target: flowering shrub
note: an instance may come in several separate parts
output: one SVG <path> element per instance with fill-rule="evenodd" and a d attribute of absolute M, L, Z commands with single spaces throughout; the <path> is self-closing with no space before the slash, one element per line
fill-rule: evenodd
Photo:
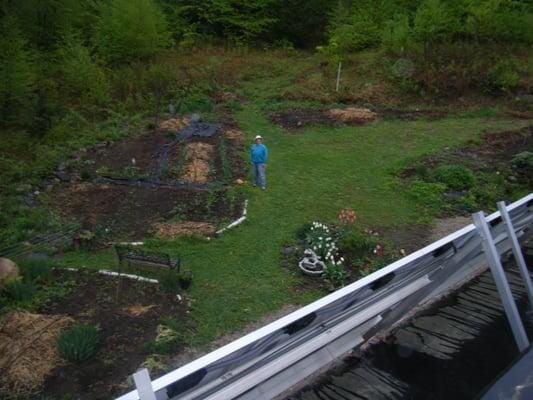
<path fill-rule="evenodd" d="M 356 220 L 356 214 L 354 210 L 348 208 L 344 208 L 340 210 L 338 217 L 340 223 L 343 224 L 354 224 Z"/>
<path fill-rule="evenodd" d="M 341 265 L 345 258 L 339 257 L 339 251 L 336 240 L 329 227 L 325 224 L 318 222 L 313 222 L 306 236 L 306 239 L 311 249 L 325 262 L 337 265 Z"/>

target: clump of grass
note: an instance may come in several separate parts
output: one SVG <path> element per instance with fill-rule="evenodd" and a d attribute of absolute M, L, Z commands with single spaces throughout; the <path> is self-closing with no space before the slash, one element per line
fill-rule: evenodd
<path fill-rule="evenodd" d="M 4 286 L 4 290 L 10 299 L 19 302 L 23 302 L 32 300 L 35 295 L 37 290 L 34 284 L 30 282 L 24 282 L 19 279 L 13 279 L 7 281 Z"/>
<path fill-rule="evenodd" d="M 57 344 L 60 355 L 64 358 L 72 362 L 81 362 L 90 358 L 94 353 L 100 337 L 100 333 L 97 327 L 89 325 L 78 325 L 62 332 L 59 336 Z"/>
<path fill-rule="evenodd" d="M 468 190 L 475 186 L 476 181 L 473 172 L 469 169 L 463 166 L 459 165 L 442 165 L 437 167 L 434 172 L 436 180 L 440 183 L 445 184 L 449 188 L 455 190 Z"/>
<path fill-rule="evenodd" d="M 175 294 L 179 292 L 180 286 L 179 280 L 180 276 L 178 272 L 173 271 L 169 271 L 164 273 L 159 280 L 159 284 L 162 291 L 171 294 Z"/>
<path fill-rule="evenodd" d="M 52 271 L 49 263 L 45 260 L 34 260 L 28 259 L 20 262 L 19 267 L 22 275 L 25 282 L 34 283 L 44 283 L 49 282 L 52 277 Z"/>

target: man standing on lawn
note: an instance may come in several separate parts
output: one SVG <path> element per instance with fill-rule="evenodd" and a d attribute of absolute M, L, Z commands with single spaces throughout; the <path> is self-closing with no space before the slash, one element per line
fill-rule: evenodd
<path fill-rule="evenodd" d="M 250 161 L 252 162 L 253 172 L 253 187 L 256 187 L 258 184 L 264 191 L 266 188 L 266 163 L 268 159 L 268 151 L 267 147 L 263 144 L 263 140 L 262 136 L 258 135 L 255 138 L 255 143 L 252 145 L 250 155 Z"/>

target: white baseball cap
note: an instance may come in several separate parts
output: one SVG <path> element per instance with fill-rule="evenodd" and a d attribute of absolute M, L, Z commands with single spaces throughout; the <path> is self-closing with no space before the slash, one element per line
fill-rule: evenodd
<path fill-rule="evenodd" d="M 255 140 L 259 139 L 263 139 L 261 135 L 256 135 L 254 139 Z"/>

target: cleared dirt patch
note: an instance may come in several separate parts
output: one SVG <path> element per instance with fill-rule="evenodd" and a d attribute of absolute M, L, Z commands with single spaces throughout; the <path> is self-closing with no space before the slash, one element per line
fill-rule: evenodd
<path fill-rule="evenodd" d="M 211 167 L 210 163 L 213 156 L 213 150 L 214 146 L 212 144 L 200 142 L 195 142 L 187 144 L 187 163 L 184 168 L 184 171 L 181 178 L 184 182 L 199 183 L 207 183 L 211 172 Z"/>
<path fill-rule="evenodd" d="M 57 339 L 61 331 L 74 323 L 72 318 L 60 315 L 44 315 L 25 312 L 13 312 L 3 317 L 0 323 L 0 371 L 0 397 L 4 399 L 12 399 L 34 395 L 38 392 L 43 384 L 54 368 L 65 363 L 60 357 L 57 348 Z"/>
<path fill-rule="evenodd" d="M 294 131 L 305 126 L 316 125 L 335 125 L 339 126 L 348 125 L 361 125 L 375 120 L 379 118 L 396 118 L 404 120 L 415 120 L 421 118 L 437 119 L 445 117 L 447 113 L 438 111 L 428 110 L 395 110 L 391 109 L 383 110 L 372 110 L 364 108 L 360 108 L 350 107 L 351 108 L 339 109 L 296 110 L 287 111 L 272 115 L 271 120 L 289 131 Z"/>
<path fill-rule="evenodd" d="M 207 222 L 185 221 L 180 221 L 178 222 L 159 223 L 154 225 L 155 234 L 158 238 L 166 240 L 172 240 L 180 236 L 189 235 L 212 236 L 216 230 L 216 226 L 212 223 Z"/>
<path fill-rule="evenodd" d="M 93 231 L 98 228 L 103 229 L 111 236 L 135 239 L 143 239 L 149 232 L 150 228 L 155 222 L 162 221 L 172 217 L 176 208 L 184 215 L 199 218 L 205 218 L 205 207 L 201 207 L 205 200 L 206 193 L 200 191 L 175 189 L 171 188 L 97 184 L 86 183 L 64 188 L 54 195 L 55 206 L 60 214 L 67 218 L 79 221 L 85 229 Z"/>
<path fill-rule="evenodd" d="M 51 315 L 67 315 L 78 324 L 98 324 L 100 329 L 100 339 L 94 356 L 85 362 L 77 364 L 66 362 L 55 369 L 44 384 L 43 391 L 48 396 L 61 398 L 66 392 L 78 399 L 89 399 L 93 400 L 113 398 L 123 390 L 122 386 L 126 380 L 145 360 L 149 352 L 146 346 L 155 339 L 161 318 L 170 317 L 178 320 L 181 324 L 185 324 L 186 314 L 186 301 L 179 302 L 175 296 L 161 292 L 158 285 L 99 275 L 82 271 L 72 272 L 58 270 L 54 273 L 57 280 L 74 280 L 74 286 L 70 293 L 64 298 L 51 299 L 41 312 Z M 120 282 L 120 289 L 117 297 L 117 290 Z"/>
<path fill-rule="evenodd" d="M 163 132 L 154 131 L 135 138 L 124 139 L 113 143 L 109 142 L 105 142 L 88 149 L 81 156 L 81 163 L 73 166 L 77 169 L 88 171 L 95 175 L 97 171 L 109 171 L 116 174 L 121 172 L 128 168 L 135 168 L 142 172 L 147 170 L 153 162 L 154 155 L 159 152 L 164 145 L 172 142 L 173 138 Z"/>

